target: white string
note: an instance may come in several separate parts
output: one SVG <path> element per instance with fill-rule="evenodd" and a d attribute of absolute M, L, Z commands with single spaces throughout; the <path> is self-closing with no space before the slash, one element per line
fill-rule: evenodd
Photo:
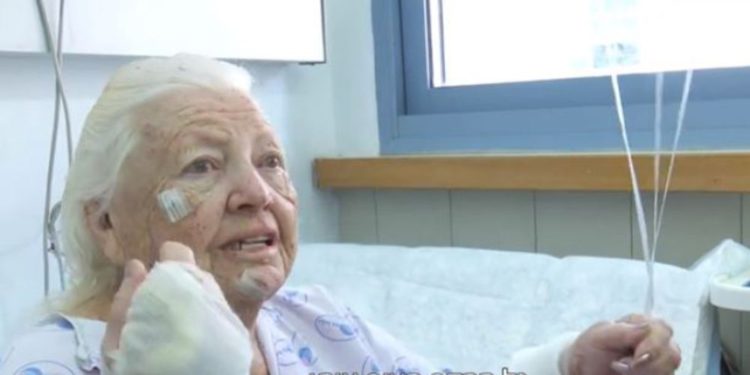
<path fill-rule="evenodd" d="M 671 151 L 670 160 L 664 189 L 659 210 L 658 217 L 655 219 L 657 223 L 656 230 L 654 234 L 654 250 L 656 249 L 662 225 L 666 200 L 673 172 L 677 149 L 683 128 L 684 121 L 692 80 L 693 70 L 687 70 L 686 72 L 681 100 L 678 114 L 677 125 Z M 654 255 L 652 253 L 652 259 L 654 259 Z"/>
<path fill-rule="evenodd" d="M 653 210 L 652 221 L 653 227 L 652 248 L 651 246 L 652 257 L 655 257 L 658 228 L 657 229 L 659 200 L 660 178 L 661 147 L 662 141 L 662 108 L 663 88 L 664 76 L 663 72 L 656 73 L 655 96 L 654 138 L 654 161 L 653 204 Z"/>
<path fill-rule="evenodd" d="M 626 152 L 634 197 L 639 231 L 648 277 L 648 286 L 645 307 L 645 313 L 651 316 L 654 306 L 654 268 L 655 256 L 663 220 L 664 211 L 673 173 L 677 150 L 683 127 L 692 79 L 693 71 L 689 69 L 686 73 L 677 121 L 677 125 L 670 153 L 670 160 L 664 187 L 661 198 L 659 194 L 660 180 L 661 137 L 663 82 L 663 73 L 657 74 L 655 91 L 654 146 L 655 150 L 654 159 L 654 193 L 653 241 L 649 247 L 648 235 L 644 211 L 628 137 L 618 79 L 616 73 L 611 76 L 616 108 L 622 136 Z"/>
<path fill-rule="evenodd" d="M 654 300 L 653 264 L 647 260 L 652 259 L 650 252 L 648 235 L 644 210 L 640 193 L 627 132 L 617 74 L 612 74 L 611 78 L 619 124 L 628 162 L 635 205 L 641 243 L 647 268 L 649 282 L 647 292 L 645 307 L 645 314 L 650 316 L 653 310 Z"/>

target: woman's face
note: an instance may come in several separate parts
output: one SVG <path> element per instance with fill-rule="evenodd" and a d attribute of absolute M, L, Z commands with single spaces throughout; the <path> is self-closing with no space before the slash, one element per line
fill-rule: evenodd
<path fill-rule="evenodd" d="M 159 247 L 166 241 L 179 241 L 192 248 L 199 266 L 212 273 L 231 304 L 268 299 L 281 287 L 290 271 L 296 255 L 297 243 L 297 197 L 286 170 L 281 145 L 254 102 L 238 92 L 191 88 L 171 92 L 142 106 L 135 117 L 133 123 L 142 139 L 124 161 L 108 212 L 112 241 L 123 259 L 138 258 L 151 265 L 156 261 Z M 157 204 L 158 193 L 174 188 L 183 193 L 192 208 L 191 214 L 173 224 Z"/>

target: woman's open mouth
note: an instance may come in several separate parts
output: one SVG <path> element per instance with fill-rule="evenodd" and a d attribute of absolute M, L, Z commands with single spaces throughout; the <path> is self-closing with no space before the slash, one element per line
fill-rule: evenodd
<path fill-rule="evenodd" d="M 258 260 L 269 256 L 275 253 L 277 249 L 277 236 L 270 234 L 263 235 L 239 239 L 230 242 L 221 247 L 221 250 L 240 260 Z"/>
<path fill-rule="evenodd" d="M 259 237 L 243 239 L 237 241 L 231 242 L 222 247 L 223 250 L 234 251 L 249 251 L 262 248 L 268 246 L 272 246 L 275 242 L 273 236 L 259 236 Z"/>

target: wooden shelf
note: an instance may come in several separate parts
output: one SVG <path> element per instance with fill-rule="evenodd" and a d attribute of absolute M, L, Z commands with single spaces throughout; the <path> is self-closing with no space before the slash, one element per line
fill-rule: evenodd
<path fill-rule="evenodd" d="M 478 156 L 432 156 L 353 158 L 326 158 L 314 160 L 318 187 L 336 189 L 358 188 L 439 189 L 520 190 L 614 191 L 630 191 L 631 186 L 626 157 L 621 154 L 562 154 L 558 155 Z M 685 153 L 677 155 L 671 184 L 670 191 L 738 192 L 750 192 L 750 153 Z M 641 190 L 653 190 L 653 154 L 638 154 L 634 158 Z M 662 176 L 666 176 L 668 157 L 663 156 L 661 163 L 663 168 Z"/>

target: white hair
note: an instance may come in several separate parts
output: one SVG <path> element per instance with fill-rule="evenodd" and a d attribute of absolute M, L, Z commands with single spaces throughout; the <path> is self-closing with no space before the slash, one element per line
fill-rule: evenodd
<path fill-rule="evenodd" d="M 60 300 L 59 309 L 72 311 L 89 301 L 115 293 L 122 276 L 122 269 L 110 261 L 94 241 L 88 229 L 84 206 L 94 201 L 102 212 L 107 210 L 117 181 L 121 164 L 140 139 L 131 121 L 135 111 L 144 103 L 154 99 L 165 92 L 181 88 L 198 87 L 221 90 L 232 89 L 250 96 L 251 77 L 247 71 L 235 65 L 195 55 L 180 54 L 169 58 L 151 58 L 134 61 L 117 70 L 106 86 L 88 115 L 83 128 L 69 172 L 62 200 L 61 217 L 62 242 L 70 277 L 70 287 Z"/>

